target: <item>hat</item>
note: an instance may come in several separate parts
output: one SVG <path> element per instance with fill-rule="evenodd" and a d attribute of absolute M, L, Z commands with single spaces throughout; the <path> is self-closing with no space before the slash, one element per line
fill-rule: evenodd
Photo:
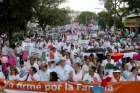
<path fill-rule="evenodd" d="M 78 64 L 82 65 L 82 62 L 78 61 L 76 62 L 74 62 L 74 64 Z"/>
<path fill-rule="evenodd" d="M 114 70 L 113 73 L 121 73 L 121 71 L 119 70 Z"/>
<path fill-rule="evenodd" d="M 8 63 L 8 58 L 5 56 L 4 55 L 1 59 L 1 62 L 4 63 Z"/>

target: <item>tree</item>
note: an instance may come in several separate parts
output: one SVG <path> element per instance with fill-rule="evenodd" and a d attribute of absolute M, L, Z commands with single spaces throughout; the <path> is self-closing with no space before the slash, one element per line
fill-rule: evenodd
<path fill-rule="evenodd" d="M 114 17 L 114 20 L 116 20 L 116 23 L 117 27 L 122 27 L 123 26 L 122 19 L 124 17 L 129 14 L 129 10 L 126 4 L 123 0 L 104 0 L 105 2 L 105 7 L 110 15 Z"/>
<path fill-rule="evenodd" d="M 96 14 L 92 12 L 87 11 L 85 12 L 81 12 L 81 14 L 77 16 L 76 21 L 79 21 L 77 22 L 81 23 L 85 25 L 89 25 L 88 24 L 92 19 L 96 19 L 97 17 L 97 15 Z"/>
<path fill-rule="evenodd" d="M 115 14 L 116 12 L 117 16 L 122 17 L 126 16 L 129 12 L 128 8 L 126 4 L 123 0 L 116 0 L 116 3 L 115 0 L 105 0 L 105 7 L 108 11 L 109 13 L 114 14 Z"/>
<path fill-rule="evenodd" d="M 106 11 L 102 11 L 98 13 L 98 15 L 99 25 L 102 27 L 100 28 L 106 29 L 104 28 L 109 27 L 110 28 L 113 24 L 113 17 L 109 15 L 110 14 Z"/>
<path fill-rule="evenodd" d="M 122 0 L 125 2 L 129 5 L 129 8 L 130 10 L 135 12 L 138 13 L 140 12 L 140 0 Z"/>
<path fill-rule="evenodd" d="M 13 36 L 15 32 L 20 32 L 18 31 L 24 30 L 26 29 L 26 25 L 27 23 L 31 18 L 33 14 L 33 8 L 36 2 L 36 0 L 2 0 L 4 1 L 0 3 L 0 29 L 1 32 L 7 32 L 8 34 L 10 46 L 12 45 L 13 41 L 16 38 L 13 38 Z"/>
<path fill-rule="evenodd" d="M 66 9 L 62 9 L 58 8 L 60 4 L 64 2 L 66 0 L 40 0 L 40 2 L 36 8 L 35 6 L 36 16 L 39 21 L 40 26 L 44 29 L 43 30 L 45 29 L 46 25 L 54 26 L 58 25 L 62 25 L 66 22 L 70 20 L 70 18 L 68 14 L 69 14 L 69 11 Z"/>

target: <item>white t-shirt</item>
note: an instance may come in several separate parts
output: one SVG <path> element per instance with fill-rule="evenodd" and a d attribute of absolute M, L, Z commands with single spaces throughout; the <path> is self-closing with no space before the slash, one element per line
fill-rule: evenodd
<path fill-rule="evenodd" d="M 113 73 L 113 69 L 106 69 L 106 65 L 109 63 L 113 65 L 115 65 L 115 63 L 113 59 L 112 58 L 110 62 L 108 62 L 108 60 L 107 59 L 103 61 L 101 65 L 104 67 L 105 74 L 106 73 L 112 74 Z"/>
<path fill-rule="evenodd" d="M 9 75 L 9 80 L 17 80 L 18 79 L 18 75 Z"/>
<path fill-rule="evenodd" d="M 72 76 L 73 80 L 74 81 L 82 81 L 83 75 L 83 73 L 81 69 L 78 73 L 75 73 L 75 71 L 73 71 L 73 78 Z"/>
<path fill-rule="evenodd" d="M 128 71 L 131 71 L 132 67 L 133 67 L 132 64 L 128 63 L 126 64 Z"/>
<path fill-rule="evenodd" d="M 71 63 L 70 59 L 66 59 L 66 61 L 65 61 L 67 65 L 70 65 L 71 67 Z"/>
<path fill-rule="evenodd" d="M 40 77 L 38 73 L 35 73 L 33 76 L 33 77 L 35 80 L 36 81 L 40 81 Z M 29 75 L 27 81 L 34 81 L 31 79 L 31 75 Z"/>
<path fill-rule="evenodd" d="M 39 66 L 36 62 L 32 65 L 34 66 L 31 66 L 30 62 L 28 61 L 29 62 L 25 62 L 25 67 L 27 70 L 27 71 L 32 67 L 35 67 L 37 70 L 38 72 L 39 70 Z"/>
<path fill-rule="evenodd" d="M 83 80 L 84 82 L 87 81 L 90 83 L 93 82 L 101 82 L 101 79 L 98 73 L 94 73 L 94 76 L 89 75 L 89 73 L 88 73 L 84 75 Z"/>
<path fill-rule="evenodd" d="M 70 73 L 74 70 L 73 69 L 71 66 L 67 65 L 63 66 L 65 67 L 57 66 L 55 67 L 54 70 L 58 75 L 59 79 L 62 81 L 67 81 L 68 80 L 70 76 L 69 77 Z"/>
<path fill-rule="evenodd" d="M 111 45 L 109 41 L 105 41 L 103 44 L 104 47 L 106 48 L 110 47 L 108 48 L 111 48 Z"/>
<path fill-rule="evenodd" d="M 40 77 L 40 81 L 49 81 L 49 78 L 50 70 L 46 70 L 45 72 L 40 70 L 39 71 L 38 73 Z"/>
<path fill-rule="evenodd" d="M 82 66 L 82 69 L 83 73 L 88 73 L 89 71 L 89 66 L 85 64 Z"/>

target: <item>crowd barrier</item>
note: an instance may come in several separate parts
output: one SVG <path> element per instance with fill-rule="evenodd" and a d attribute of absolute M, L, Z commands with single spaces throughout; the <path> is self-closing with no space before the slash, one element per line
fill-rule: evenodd
<path fill-rule="evenodd" d="M 93 84 L 89 84 L 74 82 L 32 82 L 24 81 L 26 82 L 14 81 L 5 81 L 5 85 L 6 84 L 5 90 L 9 92 L 6 93 L 140 93 L 140 82 L 125 82 L 113 83 L 109 83 L 105 88 L 100 86 L 100 83 Z M 0 86 L 3 86 L 3 83 L 4 81 L 1 81 L 0 84 Z M 12 92 L 13 91 L 15 92 Z"/>

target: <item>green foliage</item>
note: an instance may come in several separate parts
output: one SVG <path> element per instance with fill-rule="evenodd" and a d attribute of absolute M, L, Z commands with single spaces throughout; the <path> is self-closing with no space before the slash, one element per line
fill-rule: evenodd
<path fill-rule="evenodd" d="M 105 26 L 111 27 L 113 24 L 113 19 L 109 14 L 109 13 L 105 11 L 101 11 L 103 12 L 98 13 L 99 24 L 101 27 L 101 28 L 105 29 L 107 27 Z"/>
<path fill-rule="evenodd" d="M 114 3 L 115 0 L 105 0 L 105 7 L 109 13 L 113 15 L 114 14 L 115 14 L 116 12 L 117 16 L 122 17 L 126 16 L 129 12 L 128 6 L 127 8 L 125 1 L 124 3 L 123 0 L 116 0 L 116 3 L 115 1 Z"/>
<path fill-rule="evenodd" d="M 6 32 L 8 33 L 9 41 L 10 43 L 14 42 L 11 40 L 15 40 L 15 38 L 13 38 L 15 33 L 16 32 L 20 33 L 22 31 L 26 31 L 26 27 L 29 20 L 30 21 L 33 18 L 31 17 L 36 17 L 39 21 L 40 25 L 44 28 L 46 27 L 46 25 L 56 26 L 57 25 L 62 25 L 69 20 L 70 20 L 70 17 L 68 15 L 69 11 L 65 9 L 60 9 L 58 8 L 61 3 L 65 1 L 66 0 L 3 0 L 3 2 L 0 2 L 0 32 Z M 27 32 L 23 32 L 21 33 L 25 33 Z"/>
<path fill-rule="evenodd" d="M 13 28 L 14 31 L 14 28 L 18 30 L 20 29 L 24 30 L 26 27 L 26 23 L 29 21 L 33 14 L 32 7 L 33 7 L 36 0 L 3 0 L 2 4 L 1 2 L 0 5 L 1 3 L 0 14 L 1 16 L 0 17 L 1 25 L 0 23 L 0 28 L 2 27 L 4 29 L 0 29 L 1 31 L 8 31 L 8 28 Z"/>
<path fill-rule="evenodd" d="M 117 25 L 116 23 L 117 28 L 122 28 L 123 26 L 122 19 L 121 21 L 120 17 L 112 17 L 107 11 L 103 11 L 99 13 L 98 14 L 99 24 L 101 27 L 101 28 L 105 29 L 106 27 L 110 27 L 109 28 L 114 25 L 114 20 L 115 18 Z"/>
<path fill-rule="evenodd" d="M 105 7 L 107 10 L 107 11 L 110 15 L 110 16 L 114 17 L 113 18 L 116 22 L 116 26 L 119 28 L 123 27 L 122 18 L 129 14 L 129 10 L 127 5 L 126 7 L 126 3 L 122 0 L 105 0 Z M 116 18 L 115 16 L 116 14 Z"/>
<path fill-rule="evenodd" d="M 128 3 L 129 7 L 129 8 L 133 13 L 133 11 L 137 13 L 139 13 L 140 11 L 140 0 L 123 0 L 123 1 Z"/>
<path fill-rule="evenodd" d="M 70 20 L 70 18 L 68 14 L 69 14 L 69 10 L 63 9 L 59 9 L 58 7 L 61 3 L 65 1 L 66 0 L 40 0 L 40 2 L 38 6 L 38 7 L 35 8 L 36 12 L 36 17 L 38 18 L 40 26 L 44 29 L 45 29 L 46 25 L 54 26 L 63 25 Z"/>
<path fill-rule="evenodd" d="M 34 13 L 33 10 L 33 8 L 35 4 L 36 0 L 3 0 L 3 2 L 0 2 L 0 32 L 7 32 L 8 34 L 9 41 L 10 43 L 10 47 L 15 39 L 16 39 L 14 35 L 16 31 L 17 32 L 18 32 L 26 29 L 26 25 L 29 20 L 30 20 Z"/>
<path fill-rule="evenodd" d="M 97 16 L 95 13 L 91 12 L 90 12 L 86 11 L 88 12 L 83 12 L 79 15 L 77 16 L 76 21 L 79 21 L 77 22 L 81 23 L 85 25 L 89 25 L 88 24 L 92 19 L 96 19 L 97 17 Z"/>

